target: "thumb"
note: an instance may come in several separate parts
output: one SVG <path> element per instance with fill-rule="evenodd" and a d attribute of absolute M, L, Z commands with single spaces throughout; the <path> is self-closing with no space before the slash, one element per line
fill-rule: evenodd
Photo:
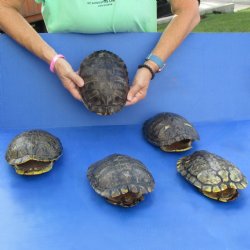
<path fill-rule="evenodd" d="M 133 99 L 140 90 L 142 88 L 138 85 L 134 85 L 130 88 L 127 98 L 127 100 L 130 101 Z"/>

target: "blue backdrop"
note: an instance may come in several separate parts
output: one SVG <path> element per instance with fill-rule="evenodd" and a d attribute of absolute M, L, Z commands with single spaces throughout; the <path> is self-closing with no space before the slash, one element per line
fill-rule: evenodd
<path fill-rule="evenodd" d="M 20 47 L 6 36 L 1 36 L 0 53 L 0 71 L 1 87 L 0 91 L 1 109 L 0 124 L 2 128 L 14 128 L 39 126 L 40 127 L 68 127 L 75 126 L 136 124 L 140 123 L 150 116 L 160 111 L 170 110 L 185 115 L 193 121 L 198 122 L 202 121 L 245 120 L 250 117 L 250 113 L 247 108 L 249 103 L 250 91 L 249 81 L 250 75 L 250 55 L 247 50 L 250 41 L 249 34 L 194 34 L 189 37 L 169 60 L 167 64 L 167 68 L 152 81 L 147 98 L 136 106 L 126 108 L 121 112 L 111 117 L 101 117 L 88 112 L 80 102 L 74 100 L 61 85 L 57 77 L 50 72 L 47 65 Z M 47 34 L 42 36 L 59 52 L 65 55 L 76 71 L 79 67 L 80 63 L 83 58 L 95 50 L 104 49 L 110 50 L 118 54 L 127 64 L 131 83 L 138 64 L 142 63 L 159 38 L 159 34 L 139 34 L 77 35 L 68 34 L 60 35 Z"/>
<path fill-rule="evenodd" d="M 148 250 L 213 249 L 250 250 L 249 227 L 250 213 L 249 188 L 242 191 L 236 201 L 224 204 L 204 197 L 176 172 L 176 163 L 179 158 L 196 150 L 204 149 L 218 154 L 236 164 L 249 179 L 250 104 L 250 54 L 249 50 L 250 33 L 234 34 L 191 34 L 168 61 L 167 68 L 152 81 L 147 98 L 138 104 L 124 109 L 118 114 L 107 117 L 101 117 L 87 111 L 81 103 L 74 100 L 62 86 L 56 76 L 49 72 L 48 66 L 22 48 L 5 35 L 0 36 L 0 234 L 0 250 L 34 250 L 51 249 L 76 250 L 80 249 L 95 250 L 103 249 L 114 250 Z M 112 153 L 120 153 L 127 154 L 144 162 L 154 176 L 156 184 L 155 191 L 136 207 L 129 209 L 125 209 L 108 204 L 91 189 L 86 177 L 86 171 L 90 164 Z M 131 82 L 137 67 L 151 50 L 160 36 L 156 34 L 123 34 L 87 35 L 71 34 L 43 35 L 44 39 L 54 46 L 58 52 L 63 53 L 77 71 L 82 59 L 95 50 L 106 49 L 117 53 L 127 64 Z M 5 161 L 4 157 L 7 146 L 13 137 L 24 130 L 31 128 L 44 128 L 60 138 L 64 147 L 64 155 L 56 162 L 52 171 L 44 175 L 32 177 L 18 176 L 15 172 Z M 144 140 L 141 131 L 141 126 L 145 119 L 161 111 L 171 111 L 182 115 L 195 124 L 201 138 L 190 152 L 176 154 L 164 153 Z"/>

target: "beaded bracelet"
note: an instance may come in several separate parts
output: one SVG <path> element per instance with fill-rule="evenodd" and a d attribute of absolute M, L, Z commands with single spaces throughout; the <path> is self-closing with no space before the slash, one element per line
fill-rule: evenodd
<path fill-rule="evenodd" d="M 149 65 L 143 64 L 141 65 L 140 66 L 139 64 L 138 69 L 143 68 L 145 68 L 149 70 L 151 74 L 152 75 L 151 80 L 154 78 L 155 74 L 153 70 Z"/>

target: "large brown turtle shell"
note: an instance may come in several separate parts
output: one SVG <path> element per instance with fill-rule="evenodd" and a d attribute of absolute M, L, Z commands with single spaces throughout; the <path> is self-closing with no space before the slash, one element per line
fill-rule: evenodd
<path fill-rule="evenodd" d="M 123 60 L 115 54 L 109 51 L 104 50 L 100 50 L 93 53 L 83 60 L 80 66 L 79 74 L 83 79 L 85 83 L 83 87 L 79 89 L 82 97 L 83 102 L 87 108 L 91 111 L 101 115 L 110 115 L 119 111 L 122 109 L 126 102 L 129 89 L 129 84 L 127 68 Z"/>
<path fill-rule="evenodd" d="M 200 150 L 202 151 L 197 151 L 190 155 L 182 158 L 178 161 L 177 165 L 177 169 L 180 174 L 191 183 L 199 189 L 202 193 L 210 198 L 219 200 L 225 202 L 236 199 L 238 195 L 237 189 L 244 189 L 247 185 L 247 180 L 240 170 L 230 162 L 221 157 L 217 155 L 204 150 Z"/>
<path fill-rule="evenodd" d="M 5 158 L 7 162 L 11 165 L 15 165 L 22 164 L 26 162 L 31 160 L 45 162 L 54 161 L 59 158 L 62 153 L 62 145 L 59 139 L 53 135 L 43 130 L 29 130 L 18 135 L 12 140 L 7 149 Z"/>
<path fill-rule="evenodd" d="M 190 141 L 190 143 L 196 140 L 199 140 L 199 135 L 193 125 L 183 117 L 177 114 L 169 112 L 162 112 L 152 117 L 144 122 L 143 127 L 143 133 L 145 138 L 151 143 L 159 147 L 165 151 L 164 148 L 173 145 L 169 151 L 182 151 L 191 148 L 191 144 L 189 148 L 177 149 L 174 145 L 178 143 Z"/>
<path fill-rule="evenodd" d="M 133 206 L 139 202 L 143 199 L 143 195 L 153 191 L 155 183 L 153 177 L 142 162 L 126 155 L 117 154 L 113 154 L 91 165 L 88 170 L 87 176 L 94 190 L 99 194 L 104 197 L 109 201 L 114 204 L 119 205 L 126 207 Z"/>

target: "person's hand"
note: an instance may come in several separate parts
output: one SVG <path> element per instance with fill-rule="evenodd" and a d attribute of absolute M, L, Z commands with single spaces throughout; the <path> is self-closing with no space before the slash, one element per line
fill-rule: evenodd
<path fill-rule="evenodd" d="M 130 89 L 128 94 L 127 99 L 126 105 L 132 105 L 136 103 L 146 97 L 147 91 L 151 78 L 151 73 L 145 68 L 140 68 L 142 69 L 138 69 L 136 74 L 132 85 Z"/>
<path fill-rule="evenodd" d="M 138 69 L 136 74 L 132 85 L 129 91 L 127 98 L 126 106 L 135 104 L 136 103 L 146 97 L 147 91 L 152 75 L 148 69 L 146 68 L 142 68 Z M 152 68 L 155 73 L 158 69 L 159 68 L 155 65 L 151 63 L 145 63 L 147 64 Z"/>
<path fill-rule="evenodd" d="M 82 78 L 75 72 L 73 70 L 71 66 L 65 59 L 61 58 L 59 58 L 56 63 L 55 66 L 55 71 L 62 83 L 65 88 L 71 93 L 73 97 L 80 101 L 82 100 L 81 96 L 79 92 L 78 88 L 83 86 L 84 84 L 84 82 Z"/>

